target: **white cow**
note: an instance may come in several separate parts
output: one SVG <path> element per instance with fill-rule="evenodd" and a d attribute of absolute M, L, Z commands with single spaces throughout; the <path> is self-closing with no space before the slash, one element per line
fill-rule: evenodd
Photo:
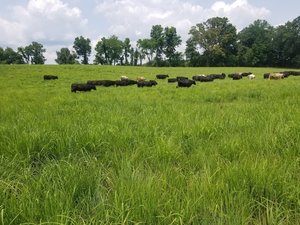
<path fill-rule="evenodd" d="M 145 81 L 145 78 L 143 77 L 137 77 L 137 82 L 141 81 Z"/>
<path fill-rule="evenodd" d="M 123 75 L 121 77 L 120 75 L 120 80 L 128 80 L 128 77 Z"/>
<path fill-rule="evenodd" d="M 276 80 L 280 79 L 284 79 L 284 74 L 282 73 L 270 73 L 269 76 L 269 80 L 273 79 Z"/>
<path fill-rule="evenodd" d="M 255 75 L 254 74 L 250 74 L 249 76 L 248 74 L 248 79 L 250 80 L 255 79 Z"/>

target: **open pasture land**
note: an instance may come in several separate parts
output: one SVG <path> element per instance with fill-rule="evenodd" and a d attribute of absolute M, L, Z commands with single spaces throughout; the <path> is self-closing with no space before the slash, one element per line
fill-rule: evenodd
<path fill-rule="evenodd" d="M 0 224 L 191 224 L 300 224 L 300 76 L 293 76 L 280 80 L 263 80 L 263 73 L 288 70 L 269 68 L 160 68 L 77 65 L 0 65 Z M 186 76 L 190 78 L 197 74 L 230 73 L 251 72 L 257 76 L 254 80 L 243 79 L 235 80 L 228 78 L 207 83 L 197 82 L 189 88 L 176 88 L 176 83 L 155 79 L 155 74 L 167 74 L 171 77 Z M 108 87 L 98 86 L 89 92 L 71 93 L 71 83 L 85 83 L 89 80 L 118 80 L 122 74 L 134 80 L 139 76 L 158 81 L 158 86 L 139 88 L 135 85 L 122 87 Z M 42 75 L 54 75 L 59 77 L 55 80 L 44 80 Z"/>

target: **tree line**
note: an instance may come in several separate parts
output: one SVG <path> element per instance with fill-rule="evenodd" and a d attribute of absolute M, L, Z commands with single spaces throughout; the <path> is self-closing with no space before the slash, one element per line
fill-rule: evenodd
<path fill-rule="evenodd" d="M 135 47 L 132 47 L 130 39 L 125 37 L 124 42 L 114 35 L 107 38 L 103 37 L 96 45 L 94 49 L 96 53 L 92 64 L 99 65 L 105 65 L 146 66 L 161 67 L 170 66 L 174 67 L 179 66 L 197 67 L 204 66 L 229 66 L 233 67 L 237 66 L 258 67 L 289 67 L 300 68 L 300 16 L 291 22 L 289 21 L 284 24 L 275 27 L 270 25 L 266 20 L 256 20 L 251 24 L 238 32 L 235 26 L 229 22 L 228 18 L 215 17 L 191 27 L 189 31 L 189 37 L 186 43 L 186 47 L 184 52 L 180 52 L 176 49 L 182 44 L 181 36 L 178 35 L 175 27 L 163 27 L 160 25 L 153 25 L 150 34 L 150 38 L 144 39 L 139 39 L 136 43 Z M 16 52 L 8 46 L 5 50 L 0 46 L 0 63 L 5 64 L 44 64 L 46 60 L 43 55 L 46 51 L 41 43 L 33 42 L 25 47 L 19 47 Z M 72 51 L 66 47 L 56 51 L 57 58 L 54 60 L 59 64 L 89 64 L 89 58 L 91 55 L 91 39 L 81 36 L 75 38 Z"/>

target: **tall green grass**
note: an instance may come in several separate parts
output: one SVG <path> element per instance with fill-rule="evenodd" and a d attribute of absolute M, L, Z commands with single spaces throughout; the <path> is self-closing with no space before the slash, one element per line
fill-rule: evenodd
<path fill-rule="evenodd" d="M 0 77 L 0 224 L 282 224 L 296 224 L 300 222 L 300 194 L 299 165 L 300 117 L 299 96 L 300 78 L 291 76 L 287 79 L 276 81 L 263 80 L 263 73 L 279 70 L 272 68 L 154 68 L 101 66 L 1 65 Z M 84 83 L 88 80 L 103 79 L 117 80 L 121 74 L 133 79 L 143 75 L 147 80 L 154 79 L 156 74 L 167 74 L 171 77 L 216 73 L 231 73 L 240 72 L 252 71 L 258 77 L 254 80 L 245 79 L 234 81 L 228 78 L 208 83 L 198 83 L 189 88 L 178 88 L 165 80 L 158 80 L 158 85 L 152 88 L 122 87 L 98 87 L 95 92 L 71 93 L 71 83 Z M 59 80 L 43 81 L 43 74 L 57 75 Z"/>

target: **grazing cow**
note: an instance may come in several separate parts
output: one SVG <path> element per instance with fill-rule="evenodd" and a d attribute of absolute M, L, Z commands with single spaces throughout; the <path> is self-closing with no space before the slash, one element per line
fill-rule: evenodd
<path fill-rule="evenodd" d="M 290 75 L 297 76 L 299 76 L 300 74 L 300 72 L 298 71 L 289 71 L 290 73 Z"/>
<path fill-rule="evenodd" d="M 208 77 L 200 77 L 200 82 L 210 82 L 214 81 L 214 78 L 210 76 L 206 76 Z"/>
<path fill-rule="evenodd" d="M 209 76 L 205 77 L 207 76 L 193 76 L 192 80 L 193 79 L 194 81 L 207 82 L 212 81 L 215 79 L 213 77 Z"/>
<path fill-rule="evenodd" d="M 292 76 L 294 71 L 284 71 L 282 72 L 272 72 L 275 73 L 279 73 L 284 75 L 284 78 L 288 78 L 291 74 Z"/>
<path fill-rule="evenodd" d="M 177 81 L 182 80 L 187 80 L 188 78 L 189 77 L 178 76 L 176 77 Z"/>
<path fill-rule="evenodd" d="M 127 86 L 137 84 L 137 81 L 132 80 L 128 79 L 128 80 L 115 81 L 115 83 L 116 87 L 121 86 Z"/>
<path fill-rule="evenodd" d="M 245 72 L 247 73 L 239 72 L 234 74 L 237 74 L 235 75 L 247 76 L 253 73 L 249 72 Z"/>
<path fill-rule="evenodd" d="M 87 84 L 77 84 L 73 83 L 71 86 L 71 92 L 75 92 L 76 94 L 76 91 L 85 91 L 85 92 L 87 91 L 96 90 L 96 89 L 95 85 Z"/>
<path fill-rule="evenodd" d="M 200 81 L 201 77 L 207 77 L 203 74 L 198 74 L 200 75 L 196 75 L 191 78 L 196 81 Z"/>
<path fill-rule="evenodd" d="M 180 79 L 182 80 L 178 80 L 178 86 L 177 84 L 176 88 L 181 87 L 188 87 L 189 88 L 192 84 L 196 85 L 196 82 L 194 80 L 184 79 Z"/>
<path fill-rule="evenodd" d="M 214 79 L 225 79 L 226 76 L 225 73 L 221 73 L 223 74 L 210 74 L 209 76 L 213 78 Z"/>
<path fill-rule="evenodd" d="M 137 82 L 144 81 L 145 81 L 145 78 L 143 77 L 137 77 Z"/>
<path fill-rule="evenodd" d="M 87 84 L 96 85 L 97 81 L 95 80 L 93 81 L 87 81 Z"/>
<path fill-rule="evenodd" d="M 255 79 L 256 76 L 254 74 L 250 74 L 249 76 L 248 74 L 248 79 L 250 80 Z"/>
<path fill-rule="evenodd" d="M 115 81 L 108 80 L 104 80 L 107 81 L 103 84 L 105 87 L 114 86 L 115 85 Z"/>
<path fill-rule="evenodd" d="M 177 82 L 177 78 L 169 78 L 168 81 L 168 83 L 173 83 Z"/>
<path fill-rule="evenodd" d="M 240 74 L 237 73 L 232 75 L 233 80 L 239 80 L 243 78 L 244 77 Z"/>
<path fill-rule="evenodd" d="M 276 80 L 280 79 L 284 79 L 284 74 L 280 73 L 270 73 L 269 76 L 269 80 L 273 79 Z"/>
<path fill-rule="evenodd" d="M 58 77 L 53 75 L 44 75 L 44 80 L 58 79 Z"/>
<path fill-rule="evenodd" d="M 115 81 L 107 80 L 96 80 L 94 81 L 87 81 L 87 84 L 96 85 L 103 86 L 107 87 L 115 85 Z"/>
<path fill-rule="evenodd" d="M 155 76 L 157 77 L 155 78 L 160 79 L 167 79 L 165 78 L 169 77 L 169 75 L 159 74 Z"/>
<path fill-rule="evenodd" d="M 143 86 L 150 87 L 158 85 L 156 84 L 158 83 L 154 80 L 149 80 L 151 81 L 143 81 L 137 82 L 137 87 L 145 87 Z"/>
<path fill-rule="evenodd" d="M 123 80 L 128 80 L 128 77 L 123 75 L 121 76 L 120 77 L 121 82 Z"/>
<path fill-rule="evenodd" d="M 247 73 L 242 73 L 243 78 L 245 76 L 247 76 L 253 74 L 250 72 L 245 72 Z"/>
<path fill-rule="evenodd" d="M 195 81 L 201 81 L 199 80 L 203 77 L 201 76 L 198 75 L 194 76 L 191 78 Z M 204 77 L 206 76 L 202 76 Z"/>

